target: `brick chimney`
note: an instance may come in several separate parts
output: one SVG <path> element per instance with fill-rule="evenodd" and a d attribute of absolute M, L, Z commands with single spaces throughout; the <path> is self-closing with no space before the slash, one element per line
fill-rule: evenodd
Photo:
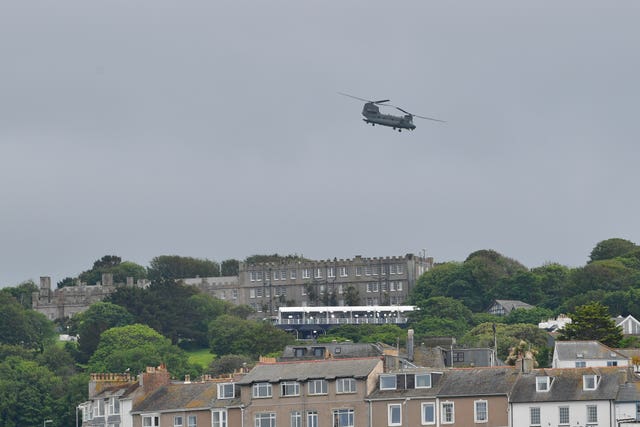
<path fill-rule="evenodd" d="M 146 372 L 142 373 L 139 377 L 139 382 L 145 393 L 151 392 L 162 386 L 169 384 L 170 380 L 170 375 L 166 368 L 167 367 L 163 364 L 157 367 L 147 367 Z"/>

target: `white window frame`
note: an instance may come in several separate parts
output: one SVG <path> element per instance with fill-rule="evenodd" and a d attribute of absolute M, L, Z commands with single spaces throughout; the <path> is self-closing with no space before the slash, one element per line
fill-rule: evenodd
<path fill-rule="evenodd" d="M 550 388 L 550 377 L 546 376 L 540 376 L 536 377 L 536 391 L 539 392 L 548 392 Z"/>
<path fill-rule="evenodd" d="M 314 278 L 318 279 L 322 278 L 322 269 L 318 267 L 317 267 L 315 268 L 314 269 Z"/>
<path fill-rule="evenodd" d="M 336 276 L 336 274 L 335 267 L 327 267 L 327 277 L 330 278 L 335 278 Z"/>
<path fill-rule="evenodd" d="M 455 406 L 454 402 L 449 401 L 441 402 L 441 424 L 455 424 Z M 449 410 L 444 408 L 451 408 Z"/>
<path fill-rule="evenodd" d="M 388 404 L 388 426 L 402 426 L 402 404 L 397 403 Z M 394 421 L 394 417 L 396 417 L 396 415 L 398 419 Z"/>
<path fill-rule="evenodd" d="M 348 269 L 346 266 L 342 266 L 340 267 L 339 268 L 339 276 L 342 277 L 348 277 Z"/>
<path fill-rule="evenodd" d="M 289 276 L 291 280 L 296 280 L 297 276 L 297 270 L 295 269 L 291 269 L 290 272 Z"/>
<path fill-rule="evenodd" d="M 302 427 L 302 413 L 299 411 L 295 411 L 295 410 L 290 413 L 290 427 Z"/>
<path fill-rule="evenodd" d="M 424 373 L 420 374 L 415 374 L 414 382 L 414 386 L 416 389 L 421 388 L 431 388 L 432 386 L 432 378 L 430 373 Z M 419 383 L 422 382 L 418 379 L 421 378 L 425 378 L 424 385 L 420 385 Z"/>
<path fill-rule="evenodd" d="M 319 423 L 318 412 L 314 410 L 311 410 L 306 412 L 306 427 L 318 427 Z"/>
<path fill-rule="evenodd" d="M 303 269 L 302 270 L 302 279 L 309 279 L 311 277 L 310 270 L 309 268 L 305 268 Z"/>
<path fill-rule="evenodd" d="M 354 409 L 348 408 L 344 408 L 342 409 L 334 409 L 332 412 L 333 427 L 354 427 L 355 423 L 355 413 Z M 346 417 L 347 422 L 343 424 L 342 422 L 342 417 Z"/>
<path fill-rule="evenodd" d="M 142 426 L 145 427 L 159 427 L 159 422 L 160 418 L 159 414 L 155 413 L 151 414 L 144 414 L 140 417 L 142 417 Z M 146 423 L 147 420 L 151 421 L 149 422 L 151 423 Z"/>
<path fill-rule="evenodd" d="M 570 407 L 568 406 L 560 406 L 558 409 L 558 425 L 560 426 L 569 425 L 570 423 Z M 565 420 L 562 420 L 564 416 Z"/>
<path fill-rule="evenodd" d="M 583 361 L 575 361 L 575 367 L 578 368 L 586 367 L 586 361 L 582 360 Z"/>
<path fill-rule="evenodd" d="M 173 427 L 184 427 L 184 417 L 181 415 L 174 415 L 173 420 Z"/>
<path fill-rule="evenodd" d="M 328 384 L 327 380 L 323 379 L 314 379 L 308 381 L 308 395 L 324 395 L 328 393 Z"/>
<path fill-rule="evenodd" d="M 357 383 L 355 378 L 340 378 L 336 380 L 336 394 L 348 394 L 357 392 Z"/>
<path fill-rule="evenodd" d="M 380 382 L 379 386 L 380 390 L 396 390 L 397 386 L 397 378 L 395 374 L 380 374 L 379 378 Z M 389 382 L 383 386 L 383 381 L 385 380 L 389 380 L 393 379 L 393 386 L 391 386 Z"/>
<path fill-rule="evenodd" d="M 254 423 L 255 427 L 276 427 L 276 412 L 264 412 L 262 413 L 256 413 L 254 417 Z M 266 422 L 267 424 L 266 426 L 262 423 Z"/>
<path fill-rule="evenodd" d="M 272 398 L 272 384 L 267 382 L 261 382 L 259 383 L 254 383 L 252 387 L 252 398 Z"/>
<path fill-rule="evenodd" d="M 221 383 L 217 385 L 217 398 L 220 399 L 233 399 L 235 396 L 235 383 Z M 231 388 L 231 392 L 229 396 L 228 390 L 229 386 Z"/>
<path fill-rule="evenodd" d="M 99 417 L 104 417 L 105 415 L 105 404 L 104 399 L 99 399 L 95 401 L 94 400 L 93 408 L 93 412 L 94 418 Z"/>
<path fill-rule="evenodd" d="M 583 390 L 587 391 L 592 390 L 596 390 L 598 385 L 598 376 L 596 375 L 583 375 Z M 590 383 L 592 383 L 592 387 L 591 385 Z"/>
<path fill-rule="evenodd" d="M 120 414 L 120 403 L 119 399 L 115 397 L 111 397 L 109 400 L 109 407 L 108 411 L 109 415 L 116 415 Z"/>
<path fill-rule="evenodd" d="M 530 426 L 541 426 L 541 408 L 539 407 L 530 407 L 529 410 L 529 418 L 530 418 L 529 422 Z"/>
<path fill-rule="evenodd" d="M 188 415 L 187 418 L 187 427 L 197 427 L 197 416 L 195 415 Z M 225 426 L 227 425 L 223 426 L 221 427 L 227 427 Z"/>
<path fill-rule="evenodd" d="M 435 402 L 425 402 L 421 404 L 421 424 L 424 425 L 434 425 L 436 422 L 436 406 Z M 425 408 L 427 407 L 431 407 L 431 414 L 433 418 L 431 421 L 427 420 L 425 416 Z"/>
<path fill-rule="evenodd" d="M 281 397 L 285 397 L 300 396 L 300 383 L 295 381 L 285 381 L 280 383 L 280 393 Z"/>
<path fill-rule="evenodd" d="M 216 410 L 212 410 L 212 427 L 227 427 L 228 425 L 228 414 L 226 409 L 218 409 Z"/>
<path fill-rule="evenodd" d="M 363 272 L 363 267 L 361 266 L 356 266 L 355 269 L 354 275 L 357 276 L 362 276 Z"/>
<path fill-rule="evenodd" d="M 474 419 L 475 423 L 487 423 L 488 421 L 488 401 L 486 400 L 475 400 L 474 403 Z M 479 407 L 480 406 L 483 405 L 484 409 L 482 412 Z M 484 415 L 483 419 L 481 416 Z"/>
<path fill-rule="evenodd" d="M 598 409 L 597 405 L 587 405 L 586 408 L 586 421 L 587 425 L 592 424 L 596 424 L 597 426 L 598 420 Z"/>

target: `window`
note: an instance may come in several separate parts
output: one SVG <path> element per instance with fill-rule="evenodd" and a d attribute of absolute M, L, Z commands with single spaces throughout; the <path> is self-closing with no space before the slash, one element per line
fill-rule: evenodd
<path fill-rule="evenodd" d="M 541 424 L 540 411 L 540 407 L 530 407 L 530 425 L 533 426 L 540 426 Z"/>
<path fill-rule="evenodd" d="M 294 348 L 294 356 L 297 357 L 303 357 L 306 353 L 306 348 Z"/>
<path fill-rule="evenodd" d="M 362 276 L 363 271 L 363 267 L 361 266 L 356 266 L 355 269 L 355 276 Z"/>
<path fill-rule="evenodd" d="M 431 386 L 431 374 L 416 374 L 415 377 L 415 388 L 430 388 Z"/>
<path fill-rule="evenodd" d="M 422 425 L 435 424 L 435 403 L 422 403 L 421 410 Z"/>
<path fill-rule="evenodd" d="M 255 293 L 256 297 L 262 297 L 263 295 L 263 289 L 261 288 L 255 288 Z"/>
<path fill-rule="evenodd" d="M 333 427 L 354 427 L 354 409 L 338 409 L 333 411 Z"/>
<path fill-rule="evenodd" d="M 549 389 L 549 383 L 550 378 L 545 376 L 543 377 L 536 377 L 536 391 L 541 392 L 548 391 Z"/>
<path fill-rule="evenodd" d="M 280 279 L 282 280 L 286 280 L 286 270 L 281 270 L 280 273 Z"/>
<path fill-rule="evenodd" d="M 314 278 L 322 278 L 322 269 L 320 268 L 315 268 L 314 271 Z"/>
<path fill-rule="evenodd" d="M 394 375 L 380 375 L 380 390 L 395 390 L 396 388 L 396 376 Z"/>
<path fill-rule="evenodd" d="M 401 291 L 403 290 L 403 286 L 402 281 L 397 281 L 396 284 L 396 289 L 397 291 Z"/>
<path fill-rule="evenodd" d="M 275 281 L 279 281 L 280 276 L 279 271 L 274 271 L 273 274 L 273 280 Z"/>
<path fill-rule="evenodd" d="M 370 276 L 371 274 L 371 267 L 369 266 L 365 266 L 364 269 L 364 273 L 366 276 Z"/>
<path fill-rule="evenodd" d="M 327 267 L 327 277 L 332 278 L 336 277 L 335 274 L 335 267 Z"/>
<path fill-rule="evenodd" d="M 197 427 L 197 417 L 194 415 L 189 415 L 188 418 L 188 427 Z M 225 425 L 224 427 L 226 427 Z"/>
<path fill-rule="evenodd" d="M 345 266 L 341 266 L 343 267 L 339 267 L 339 276 L 342 277 L 347 277 L 348 275 L 348 268 Z"/>
<path fill-rule="evenodd" d="M 216 410 L 212 411 L 212 427 L 227 427 L 227 411 L 223 409 L 221 410 Z"/>
<path fill-rule="evenodd" d="M 104 400 L 96 400 L 93 405 L 94 417 L 103 417 L 105 414 L 105 409 Z"/>
<path fill-rule="evenodd" d="M 158 427 L 159 425 L 159 416 L 155 415 L 150 415 L 144 416 L 143 414 L 142 418 L 143 424 L 142 422 L 143 427 Z"/>
<path fill-rule="evenodd" d="M 281 385 L 281 396 L 285 397 L 290 396 L 299 396 L 300 392 L 300 384 L 297 382 L 282 382 Z"/>
<path fill-rule="evenodd" d="M 402 412 L 401 414 L 402 404 L 388 404 L 388 426 L 398 426 L 402 425 Z"/>
<path fill-rule="evenodd" d="M 390 281 L 390 291 L 395 291 L 396 289 L 396 282 L 394 281 Z"/>
<path fill-rule="evenodd" d="M 272 395 L 272 387 L 270 383 L 257 383 L 253 385 L 253 391 L 252 396 L 255 398 L 264 398 L 271 397 Z"/>
<path fill-rule="evenodd" d="M 378 284 L 377 282 L 371 282 L 367 284 L 367 292 L 374 292 L 374 293 L 379 291 Z"/>
<path fill-rule="evenodd" d="M 109 414 L 111 415 L 115 415 L 120 413 L 120 408 L 119 399 L 113 397 L 109 399 Z"/>
<path fill-rule="evenodd" d="M 183 427 L 183 417 L 181 416 L 174 416 L 174 424 L 173 422 L 174 427 Z"/>
<path fill-rule="evenodd" d="M 301 412 L 297 411 L 292 411 L 290 417 L 291 422 L 290 427 L 302 427 L 302 416 Z"/>
<path fill-rule="evenodd" d="M 293 270 L 290 270 L 290 279 L 295 280 L 297 275 L 297 271 L 295 269 L 291 269 Z"/>
<path fill-rule="evenodd" d="M 217 397 L 220 399 L 231 399 L 235 397 L 235 394 L 234 383 L 220 383 L 222 384 L 218 384 L 218 393 Z"/>
<path fill-rule="evenodd" d="M 307 414 L 307 426 L 305 427 L 318 427 L 318 415 L 317 411 L 308 411 Z"/>
<path fill-rule="evenodd" d="M 618 362 L 616 361 L 607 361 L 607 366 L 618 366 Z"/>
<path fill-rule="evenodd" d="M 474 418 L 476 423 L 484 423 L 488 422 L 488 402 L 485 400 L 478 400 L 474 402 Z"/>
<path fill-rule="evenodd" d="M 443 402 L 441 406 L 442 420 L 442 424 L 452 424 L 455 422 L 454 413 L 454 403 L 452 402 Z"/>
<path fill-rule="evenodd" d="M 302 270 L 302 278 L 305 279 L 309 279 L 310 277 L 310 269 L 306 268 Z"/>
<path fill-rule="evenodd" d="M 396 274 L 403 274 L 403 265 L 401 264 L 397 264 L 396 269 Z"/>
<path fill-rule="evenodd" d="M 310 395 L 327 394 L 327 381 L 322 379 L 317 379 L 319 380 L 310 380 L 308 383 L 308 394 Z"/>
<path fill-rule="evenodd" d="M 313 355 L 316 357 L 323 357 L 324 355 L 325 350 L 324 347 L 316 347 L 312 348 Z"/>
<path fill-rule="evenodd" d="M 276 413 L 256 413 L 255 416 L 255 427 L 276 427 Z"/>
<path fill-rule="evenodd" d="M 587 405 L 586 410 L 587 408 L 587 423 L 598 423 L 597 409 L 597 405 Z"/>
<path fill-rule="evenodd" d="M 586 390 L 595 390 L 597 386 L 597 376 L 595 375 L 583 375 L 583 389 Z"/>
<path fill-rule="evenodd" d="M 465 358 L 465 353 L 463 352 L 453 352 L 453 357 L 452 361 L 455 362 L 464 362 Z"/>
<path fill-rule="evenodd" d="M 575 367 L 578 368 L 586 367 L 586 362 L 584 361 L 576 361 L 575 363 Z"/>
<path fill-rule="evenodd" d="M 354 378 L 341 378 L 336 381 L 336 393 L 340 394 L 345 393 L 356 393 L 356 382 Z"/>
<path fill-rule="evenodd" d="M 559 407 L 559 424 L 562 425 L 569 425 L 570 420 L 570 416 L 569 407 Z"/>

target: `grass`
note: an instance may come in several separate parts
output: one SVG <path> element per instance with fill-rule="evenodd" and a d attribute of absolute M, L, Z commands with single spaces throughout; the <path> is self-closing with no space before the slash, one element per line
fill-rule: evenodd
<path fill-rule="evenodd" d="M 204 368 L 208 367 L 211 362 L 215 359 L 216 355 L 212 354 L 209 349 L 206 348 L 202 349 L 187 350 L 187 354 L 189 355 L 189 362 L 195 364 L 202 366 Z"/>

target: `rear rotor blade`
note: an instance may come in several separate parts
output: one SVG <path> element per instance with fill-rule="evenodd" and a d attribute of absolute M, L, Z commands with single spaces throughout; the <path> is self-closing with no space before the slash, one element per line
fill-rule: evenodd
<path fill-rule="evenodd" d="M 447 122 L 445 121 L 429 117 L 417 115 L 412 114 L 405 110 L 401 108 L 396 106 L 395 108 L 404 113 L 413 117 L 416 117 L 429 120 L 434 121 L 445 123 Z"/>
<path fill-rule="evenodd" d="M 380 104 L 385 103 L 390 101 L 391 100 L 387 99 L 385 100 L 371 101 L 375 104 Z"/>

